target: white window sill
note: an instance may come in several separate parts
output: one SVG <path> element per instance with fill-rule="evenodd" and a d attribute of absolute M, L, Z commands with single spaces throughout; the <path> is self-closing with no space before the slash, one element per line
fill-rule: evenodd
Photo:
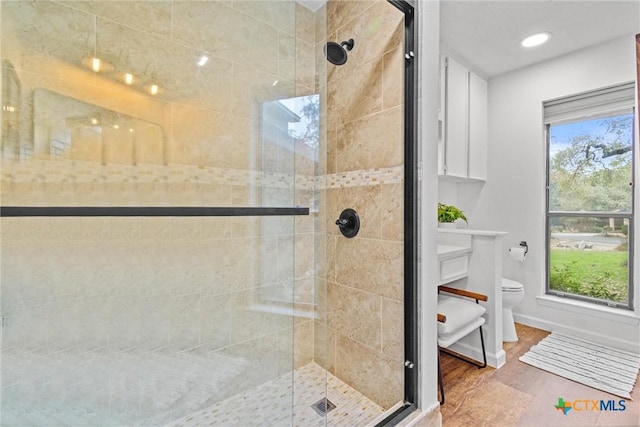
<path fill-rule="evenodd" d="M 535 297 L 540 305 L 581 314 L 636 326 L 640 324 L 640 318 L 633 311 L 603 306 L 582 301 L 548 295 Z"/>

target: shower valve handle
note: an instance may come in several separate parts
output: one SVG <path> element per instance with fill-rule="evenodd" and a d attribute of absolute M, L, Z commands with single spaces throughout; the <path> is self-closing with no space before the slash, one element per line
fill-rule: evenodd
<path fill-rule="evenodd" d="M 340 218 L 336 220 L 335 224 L 339 226 L 344 226 L 348 225 L 349 221 L 348 219 L 344 218 Z"/>
<path fill-rule="evenodd" d="M 339 228 L 344 237 L 351 238 L 355 237 L 358 233 L 360 226 L 360 220 L 358 215 L 356 211 L 352 209 L 344 209 L 341 214 L 339 218 L 334 222 Z"/>

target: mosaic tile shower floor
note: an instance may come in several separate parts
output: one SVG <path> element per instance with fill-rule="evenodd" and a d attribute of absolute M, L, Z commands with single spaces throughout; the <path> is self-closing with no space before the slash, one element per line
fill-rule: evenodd
<path fill-rule="evenodd" d="M 357 427 L 367 425 L 382 414 L 382 409 L 318 366 L 312 363 L 224 400 L 220 398 L 234 388 L 244 388 L 244 382 L 259 374 L 240 358 L 220 354 L 204 356 L 196 352 L 140 353 L 133 351 L 112 352 L 102 351 L 87 352 L 79 350 L 54 351 L 9 349 L 2 351 L 2 387 L 0 391 L 0 427 L 34 426 L 59 427 L 72 425 L 98 427 L 169 426 L 173 427 L 216 426 L 226 427 L 279 426 L 319 427 L 324 425 Z M 338 406 L 326 416 L 320 416 L 310 406 L 327 395 Z"/>
<path fill-rule="evenodd" d="M 294 371 L 295 382 L 290 374 L 286 374 L 246 392 L 215 404 L 208 408 L 186 416 L 169 425 L 173 427 L 216 426 L 235 426 L 239 427 L 256 426 L 292 426 L 291 412 L 294 407 L 293 426 L 301 427 L 340 426 L 356 427 L 369 425 L 383 414 L 383 409 L 313 362 Z M 324 397 L 326 392 L 327 398 L 337 406 L 325 416 L 321 416 L 312 408 L 313 404 Z"/>

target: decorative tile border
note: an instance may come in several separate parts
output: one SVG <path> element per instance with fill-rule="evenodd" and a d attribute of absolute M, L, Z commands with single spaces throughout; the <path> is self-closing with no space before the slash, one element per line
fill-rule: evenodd
<path fill-rule="evenodd" d="M 40 159 L 26 162 L 4 162 L 2 166 L 2 181 L 5 191 L 11 191 L 12 184 L 65 184 L 72 187 L 78 184 L 89 183 L 96 187 L 102 184 L 121 184 L 125 187 L 135 188 L 139 185 L 150 184 L 167 185 L 182 184 L 195 188 L 212 184 L 231 186 L 242 186 L 305 190 L 319 190 L 337 188 L 402 183 L 404 178 L 404 170 L 403 166 L 342 172 L 317 177 L 279 173 L 263 173 L 259 171 L 194 166 L 190 165 L 153 165 L 149 164 L 131 165 L 120 165 L 116 164 L 102 165 L 91 162 L 60 160 L 44 161 Z"/>
<path fill-rule="evenodd" d="M 313 189 L 315 184 L 313 177 L 280 173 L 263 173 L 259 171 L 171 164 L 172 165 L 152 165 L 148 164 L 130 165 L 120 165 L 116 164 L 102 165 L 90 162 L 60 160 L 44 161 L 33 160 L 28 162 L 4 162 L 2 166 L 2 182 L 7 183 L 106 183 L 143 184 L 147 183 L 186 184 L 215 184 L 233 186 L 256 186 L 280 188 Z"/>
<path fill-rule="evenodd" d="M 326 181 L 326 188 L 355 187 L 373 185 L 402 183 L 404 180 L 404 166 L 397 166 L 395 167 L 370 169 L 337 173 L 328 175 Z"/>

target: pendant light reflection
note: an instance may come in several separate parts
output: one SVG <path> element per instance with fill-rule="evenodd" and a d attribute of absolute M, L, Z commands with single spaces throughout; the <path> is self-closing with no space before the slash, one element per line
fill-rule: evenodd
<path fill-rule="evenodd" d="M 155 76 L 150 76 L 149 80 L 143 77 L 137 76 L 130 72 L 117 70 L 114 65 L 97 57 L 91 56 L 85 56 L 80 62 L 82 66 L 92 70 L 94 73 L 98 73 L 106 78 L 126 84 L 128 86 L 155 96 L 161 92 Z M 198 63 L 203 65 L 210 59 L 203 54 Z M 7 111 L 5 107 L 3 105 L 3 111 Z"/>
<path fill-rule="evenodd" d="M 81 59 L 80 64 L 84 67 L 89 69 L 95 73 L 101 73 L 99 74 L 108 73 L 113 71 L 115 67 L 111 63 L 104 61 L 104 60 L 94 56 L 86 56 Z"/>
<path fill-rule="evenodd" d="M 202 55 L 198 61 L 198 63 L 197 61 L 198 66 L 203 66 L 207 63 L 209 59 L 208 56 L 204 55 Z"/>
<path fill-rule="evenodd" d="M 97 58 L 93 57 L 91 61 L 91 67 L 93 71 L 97 73 L 98 72 L 101 70 L 101 60 Z"/>

